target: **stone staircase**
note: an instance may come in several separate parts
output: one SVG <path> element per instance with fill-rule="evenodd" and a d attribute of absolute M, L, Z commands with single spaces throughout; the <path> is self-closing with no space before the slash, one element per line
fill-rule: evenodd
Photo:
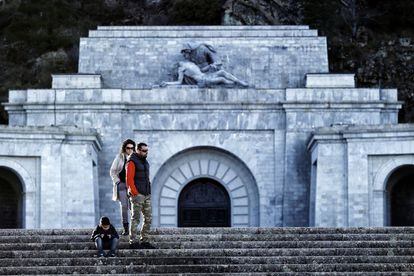
<path fill-rule="evenodd" d="M 157 249 L 129 249 L 127 239 L 123 236 L 117 258 L 96 258 L 96 251 L 93 243 L 88 239 L 93 229 L 59 230 L 0 230 L 0 275 L 45 274 L 111 274 L 182 275 L 202 274 L 209 275 L 386 275 L 414 275 L 414 227 L 403 227 L 399 228 L 161 228 L 152 230 L 151 235 L 152 243 Z"/>

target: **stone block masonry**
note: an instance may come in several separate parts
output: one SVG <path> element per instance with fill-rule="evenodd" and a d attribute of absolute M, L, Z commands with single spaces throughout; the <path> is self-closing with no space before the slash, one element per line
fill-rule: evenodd
<path fill-rule="evenodd" d="M 19 163 L 31 168 L 40 162 L 36 170 L 36 182 L 37 192 L 41 197 L 29 196 L 24 200 L 39 209 L 33 213 L 27 212 L 28 226 L 33 228 L 64 227 L 91 227 L 95 218 L 101 215 L 108 215 L 116 226 L 120 225 L 119 203 L 111 201 L 112 186 L 109 169 L 122 141 L 128 138 L 148 143 L 153 191 L 153 226 L 169 227 L 178 225 L 180 192 L 194 179 L 209 178 L 222 185 L 229 197 L 231 226 L 361 226 L 372 225 L 373 217 L 378 213 L 369 209 L 380 204 L 368 205 L 365 200 L 378 198 L 378 192 L 365 194 L 359 191 L 370 186 L 365 182 L 374 161 L 363 161 L 364 177 L 357 178 L 341 159 L 348 153 L 343 143 L 319 146 L 319 151 L 308 151 L 307 144 L 318 127 L 352 126 L 370 132 L 363 127 L 370 125 L 384 126 L 397 124 L 398 111 L 401 106 L 395 89 L 355 88 L 354 76 L 350 74 L 329 74 L 326 38 L 318 36 L 316 31 L 306 26 L 102 26 L 80 40 L 79 74 L 53 76 L 52 89 L 11 90 L 6 105 L 11 124 L 0 132 L 0 139 L 8 140 L 17 127 L 35 152 L 23 151 L 10 143 L 0 146 L 0 160 L 18 159 L 27 154 L 35 159 Z M 162 82 L 175 80 L 177 71 L 176 63 L 183 59 L 180 51 L 186 42 L 207 43 L 214 47 L 226 71 L 249 83 L 248 89 L 220 85 L 202 89 L 192 85 L 159 86 Z M 352 166 L 358 168 L 360 157 L 358 138 L 348 147 L 356 154 L 346 156 Z M 400 152 L 398 147 L 393 147 L 394 151 L 409 155 L 409 150 Z M 48 137 L 48 143 L 40 142 L 38 137 Z M 338 204 L 336 208 L 326 207 L 331 202 Z M 59 166 L 59 172 L 53 172 L 52 166 Z M 336 181 L 331 186 L 324 179 Z"/>

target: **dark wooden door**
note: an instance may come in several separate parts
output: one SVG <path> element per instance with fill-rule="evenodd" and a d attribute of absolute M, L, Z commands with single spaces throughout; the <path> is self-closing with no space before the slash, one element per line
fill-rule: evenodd
<path fill-rule="evenodd" d="M 199 178 L 189 183 L 182 191 L 179 197 L 178 216 L 178 227 L 231 227 L 230 215 L 231 211 L 229 195 L 223 186 L 216 181 L 208 178 Z"/>
<path fill-rule="evenodd" d="M 402 179 L 392 188 L 391 197 L 391 226 L 414 226 L 414 174 L 412 174 L 407 176 Z"/>
<path fill-rule="evenodd" d="M 0 178 L 0 229 L 9 228 L 20 228 L 20 215 L 19 217 L 20 209 L 19 203 L 20 201 L 20 195 L 9 182 Z"/>

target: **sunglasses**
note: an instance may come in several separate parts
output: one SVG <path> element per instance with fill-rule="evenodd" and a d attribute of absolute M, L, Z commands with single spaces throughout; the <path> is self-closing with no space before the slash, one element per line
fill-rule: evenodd
<path fill-rule="evenodd" d="M 146 153 L 144 152 L 148 152 L 148 149 L 145 150 L 139 149 L 140 151 Z"/>
<path fill-rule="evenodd" d="M 133 150 L 135 148 L 133 147 L 126 147 L 127 150 Z"/>

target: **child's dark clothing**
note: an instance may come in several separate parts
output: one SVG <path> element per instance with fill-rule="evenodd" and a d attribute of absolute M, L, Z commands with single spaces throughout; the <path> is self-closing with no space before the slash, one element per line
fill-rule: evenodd
<path fill-rule="evenodd" d="M 108 230 L 104 230 L 100 225 L 98 225 L 93 232 L 91 238 L 92 241 L 94 241 L 97 247 L 98 251 L 98 256 L 103 256 L 103 250 L 106 249 L 111 249 L 110 253 L 114 254 L 118 244 L 119 236 L 115 228 L 111 225 L 110 226 Z"/>
<path fill-rule="evenodd" d="M 100 225 L 98 225 L 93 232 L 91 238 L 92 241 L 95 241 L 97 237 L 101 237 L 103 241 L 104 242 L 108 242 L 112 239 L 115 238 L 119 239 L 119 236 L 115 228 L 111 225 L 110 226 L 108 230 L 104 230 Z M 112 235 L 110 239 L 108 235 Z M 103 239 L 101 235 L 104 234 Z"/>

